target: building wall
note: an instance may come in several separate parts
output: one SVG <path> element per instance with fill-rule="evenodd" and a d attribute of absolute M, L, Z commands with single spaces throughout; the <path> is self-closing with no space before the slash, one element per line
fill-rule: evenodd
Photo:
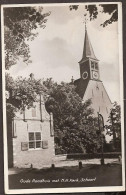
<path fill-rule="evenodd" d="M 110 114 L 110 109 L 112 108 L 112 104 L 110 99 L 107 93 L 107 92 L 104 87 L 103 83 L 100 81 L 90 80 L 87 86 L 83 99 L 84 102 L 89 99 L 91 99 L 92 103 L 91 106 L 94 110 L 94 113 L 96 117 L 98 116 L 98 112 L 103 116 L 104 120 L 104 124 L 108 124 L 108 122 L 107 121 Z M 112 139 L 112 136 L 106 135 L 106 131 L 105 134 L 107 143 L 108 142 Z"/>
<path fill-rule="evenodd" d="M 14 119 L 12 127 L 13 135 L 13 166 L 16 167 L 28 167 L 41 168 L 44 166 L 51 166 L 55 157 L 54 141 L 53 128 L 53 122 L 52 115 L 50 115 L 46 112 L 44 104 L 42 100 L 41 105 L 41 110 L 40 107 L 40 102 L 35 103 L 33 108 L 27 109 L 25 110 L 25 114 L 23 113 L 17 113 L 16 117 Z M 29 132 L 40 132 L 41 134 L 41 147 L 39 148 L 29 148 Z M 32 109 L 36 108 L 34 109 L 36 109 L 34 116 L 32 116 Z M 25 116 L 25 121 L 24 118 L 24 114 Z M 42 117 L 42 122 L 41 119 L 41 115 Z"/>
<path fill-rule="evenodd" d="M 102 82 L 100 81 L 90 80 L 89 82 L 83 98 L 83 101 L 85 101 L 89 99 L 91 99 L 92 103 L 92 105 L 91 105 L 94 110 L 95 115 L 98 116 L 97 113 L 98 112 L 103 115 L 104 119 L 104 122 L 107 122 L 109 114 L 110 114 L 110 109 L 112 108 L 112 104 L 108 95 L 104 87 Z"/>

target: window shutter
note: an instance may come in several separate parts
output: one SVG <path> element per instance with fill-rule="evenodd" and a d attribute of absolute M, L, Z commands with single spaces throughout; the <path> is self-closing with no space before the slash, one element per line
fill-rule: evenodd
<path fill-rule="evenodd" d="M 28 142 L 21 142 L 21 150 L 23 151 L 27 151 L 28 149 Z"/>
<path fill-rule="evenodd" d="M 42 141 L 42 147 L 43 149 L 47 149 L 48 147 L 48 142 L 49 141 L 46 140 Z"/>

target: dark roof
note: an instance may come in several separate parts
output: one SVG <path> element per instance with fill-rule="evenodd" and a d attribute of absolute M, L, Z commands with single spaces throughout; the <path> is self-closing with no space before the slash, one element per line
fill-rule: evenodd
<path fill-rule="evenodd" d="M 76 91 L 81 98 L 85 97 L 84 96 L 84 94 L 86 90 L 89 80 L 84 80 L 81 78 L 79 79 L 78 79 L 74 81 L 74 85 L 76 86 Z"/>
<path fill-rule="evenodd" d="M 87 30 L 85 30 L 85 34 L 84 45 L 82 58 L 80 62 L 81 62 L 87 59 L 87 58 L 91 58 L 97 60 L 98 62 L 98 60 L 95 55 L 91 44 L 88 36 Z"/>

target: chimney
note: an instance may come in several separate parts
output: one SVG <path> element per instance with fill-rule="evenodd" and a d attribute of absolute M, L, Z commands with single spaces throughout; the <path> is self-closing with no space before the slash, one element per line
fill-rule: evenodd
<path fill-rule="evenodd" d="M 32 81 L 34 78 L 34 74 L 32 73 L 29 75 L 31 79 Z"/>
<path fill-rule="evenodd" d="M 74 81 L 73 76 L 72 75 L 71 82 L 73 85 Z"/>

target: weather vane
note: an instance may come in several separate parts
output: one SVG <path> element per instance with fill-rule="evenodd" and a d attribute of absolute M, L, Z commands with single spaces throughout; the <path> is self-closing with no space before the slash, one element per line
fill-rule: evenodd
<path fill-rule="evenodd" d="M 83 23 L 85 24 L 85 30 L 87 30 L 87 20 L 88 22 L 87 15 L 87 14 L 88 13 L 84 14 L 84 19 Z"/>

